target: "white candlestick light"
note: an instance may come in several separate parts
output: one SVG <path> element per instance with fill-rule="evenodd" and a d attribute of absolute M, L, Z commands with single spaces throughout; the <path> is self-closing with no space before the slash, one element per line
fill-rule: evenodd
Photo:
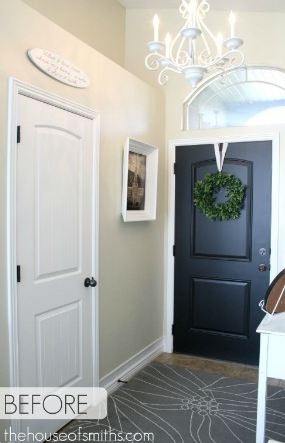
<path fill-rule="evenodd" d="M 236 15 L 232 12 L 226 14 L 230 35 L 225 39 L 222 33 L 214 34 L 206 23 L 206 17 L 210 9 L 210 0 L 180 0 L 179 12 L 184 22 L 183 27 L 180 24 L 176 34 L 171 35 L 166 31 L 164 39 L 162 37 L 160 27 L 160 20 L 156 13 L 153 18 L 153 25 L 154 39 L 148 42 L 147 45 L 149 52 L 146 56 L 145 61 L 146 68 L 152 71 L 158 71 L 158 81 L 160 85 L 166 84 L 173 73 L 182 74 L 187 82 L 188 80 L 193 88 L 197 87 L 203 80 L 205 76 L 210 75 L 215 72 L 221 74 L 229 69 L 238 68 L 244 64 L 244 55 L 240 49 L 244 41 L 236 35 Z"/>
<path fill-rule="evenodd" d="M 165 39 L 165 43 L 166 53 L 165 51 L 166 58 L 169 58 L 170 56 L 171 38 L 171 37 L 170 33 L 167 33 Z"/>
<path fill-rule="evenodd" d="M 216 43 L 217 41 L 217 54 L 220 58 L 222 55 L 223 40 L 223 36 L 220 32 L 217 36 Z"/>
<path fill-rule="evenodd" d="M 154 41 L 158 42 L 159 40 L 159 27 L 160 21 L 158 15 L 156 14 L 153 19 L 154 36 Z"/>
<path fill-rule="evenodd" d="M 233 38 L 235 37 L 235 29 L 236 19 L 235 14 L 231 11 L 229 16 L 230 30 L 230 37 Z"/>

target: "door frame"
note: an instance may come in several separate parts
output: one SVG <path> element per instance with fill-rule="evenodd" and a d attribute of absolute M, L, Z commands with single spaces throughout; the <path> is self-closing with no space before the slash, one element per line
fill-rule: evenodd
<path fill-rule="evenodd" d="M 271 259 L 270 282 L 278 274 L 278 245 L 279 223 L 279 188 L 280 172 L 279 168 L 280 146 L 280 133 L 277 131 L 264 131 L 260 128 L 253 132 L 244 128 L 240 128 L 241 134 L 217 135 L 217 133 L 210 135 L 196 135 L 186 139 L 178 139 L 170 140 L 167 153 L 168 161 L 168 202 L 167 215 L 166 236 L 165 259 L 166 277 L 165 286 L 166 288 L 164 310 L 164 322 L 165 352 L 173 353 L 173 339 L 172 328 L 174 320 L 174 265 L 173 246 L 175 243 L 175 176 L 174 172 L 175 154 L 176 147 L 189 145 L 189 149 L 198 145 L 213 144 L 217 142 L 231 143 L 255 141 L 272 141 L 272 198 L 271 221 Z"/>
<path fill-rule="evenodd" d="M 7 144 L 7 189 L 6 193 L 7 201 L 6 231 L 7 237 L 7 295 L 8 317 L 9 349 L 9 368 L 10 386 L 19 386 L 19 357 L 17 287 L 17 274 L 16 270 L 17 264 L 17 243 L 16 232 L 17 210 L 16 200 L 17 168 L 17 118 L 19 106 L 19 97 L 23 95 L 81 116 L 87 118 L 92 121 L 93 128 L 92 135 L 93 164 L 92 191 L 91 197 L 92 201 L 92 274 L 98 278 L 99 264 L 99 159 L 100 133 L 100 114 L 94 110 L 14 78 L 10 76 L 8 87 L 8 121 Z M 92 300 L 92 355 L 93 377 L 93 386 L 99 386 L 99 305 L 98 301 L 99 293 L 98 288 L 92 288 L 91 296 Z"/>

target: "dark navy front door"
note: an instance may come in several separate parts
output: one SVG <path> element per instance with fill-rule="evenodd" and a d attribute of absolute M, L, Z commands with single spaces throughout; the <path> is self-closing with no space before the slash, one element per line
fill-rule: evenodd
<path fill-rule="evenodd" d="M 229 143 L 223 171 L 237 176 L 247 186 L 245 203 L 239 219 L 232 221 L 211 221 L 193 206 L 193 190 L 196 181 L 204 178 L 207 173 L 217 172 L 213 145 L 176 147 L 175 243 L 175 278 L 174 351 L 221 359 L 254 364 L 258 362 L 259 340 L 256 329 L 264 314 L 258 306 L 269 284 L 271 215 L 272 146 L 270 141 Z"/>

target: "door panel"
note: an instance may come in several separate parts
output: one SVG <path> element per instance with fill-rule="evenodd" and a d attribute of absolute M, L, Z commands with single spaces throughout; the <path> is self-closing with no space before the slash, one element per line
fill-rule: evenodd
<path fill-rule="evenodd" d="M 37 127 L 36 132 L 35 186 L 36 192 L 35 212 L 36 222 L 36 272 L 37 278 L 43 278 L 49 276 L 70 272 L 78 271 L 81 265 L 79 253 L 81 249 L 80 226 L 79 222 L 82 209 L 82 141 L 76 136 L 65 131 L 50 127 L 41 128 Z"/>
<path fill-rule="evenodd" d="M 249 284 L 244 282 L 196 278 L 192 279 L 192 298 L 193 298 L 191 311 L 192 313 L 192 330 L 206 331 L 211 330 L 221 335 L 230 333 L 233 334 L 247 336 L 248 332 L 249 296 Z M 211 313 L 210 317 L 208 310 L 204 308 L 208 306 Z M 227 315 L 223 315 L 226 310 Z"/>
<path fill-rule="evenodd" d="M 21 141 L 18 146 L 17 161 L 17 262 L 21 267 L 21 281 L 18 286 L 19 371 L 20 375 L 20 386 L 74 386 L 93 387 L 93 320 L 95 316 L 93 312 L 94 289 L 84 287 L 84 278 L 92 276 L 92 251 L 95 246 L 92 232 L 93 210 L 92 196 L 93 170 L 93 127 L 92 120 L 21 95 L 18 120 L 21 127 Z M 53 432 L 65 423 L 48 420 L 43 422 L 23 423 L 22 426 L 30 425 L 30 429 Z"/>
<path fill-rule="evenodd" d="M 206 217 L 199 211 L 192 211 L 192 225 L 193 247 L 193 256 L 207 256 L 210 258 L 220 258 L 243 259 L 250 260 L 251 244 L 251 236 L 252 216 L 251 212 L 252 202 L 252 196 L 250 191 L 252 179 L 252 163 L 250 162 L 235 160 L 225 162 L 229 172 L 238 177 L 247 187 L 247 197 L 244 208 L 238 220 L 214 223 Z M 192 176 L 195 182 L 202 179 L 208 173 L 213 173 L 217 172 L 216 163 L 209 160 L 193 164 L 192 169 Z M 231 238 L 231 242 L 220 242 L 221 237 Z M 234 238 L 232 235 L 233 229 L 235 233 Z"/>
<path fill-rule="evenodd" d="M 72 385 L 82 379 L 82 339 L 81 335 L 82 327 L 82 302 L 80 301 L 61 308 L 55 309 L 50 312 L 41 314 L 36 316 L 37 354 L 36 358 L 39 363 L 39 378 L 40 386 L 69 386 L 72 382 Z M 60 371 L 56 370 L 58 365 L 64 370 Z M 56 361 L 54 358 L 55 354 L 57 357 Z"/>
<path fill-rule="evenodd" d="M 255 331 L 263 315 L 258 305 L 264 295 L 269 283 L 271 203 L 271 142 L 262 142 L 230 143 L 224 165 L 224 171 L 238 177 L 246 187 L 246 196 L 240 219 L 232 221 L 211 221 L 193 206 L 193 189 L 197 180 L 202 180 L 207 173 L 213 173 L 217 171 L 213 145 L 176 147 L 176 176 L 175 243 L 176 247 L 175 262 L 175 278 L 174 351 L 250 363 L 257 363 L 259 350 L 258 337 Z M 265 272 L 259 272 L 259 264 L 266 264 L 267 268 Z M 260 255 L 259 248 L 265 248 L 267 252 L 265 257 Z M 222 202 L 225 197 L 222 191 L 217 197 Z"/>

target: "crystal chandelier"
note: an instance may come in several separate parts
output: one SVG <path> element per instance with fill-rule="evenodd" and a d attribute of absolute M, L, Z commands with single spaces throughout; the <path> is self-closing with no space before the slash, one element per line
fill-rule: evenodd
<path fill-rule="evenodd" d="M 192 87 L 196 87 L 203 79 L 205 75 L 209 74 L 214 71 L 218 71 L 223 72 L 232 68 L 241 66 L 244 62 L 244 56 L 240 49 L 244 41 L 235 35 L 235 15 L 231 12 L 229 18 L 230 37 L 224 40 L 223 35 L 220 33 L 215 37 L 205 23 L 205 18 L 210 9 L 210 6 L 207 0 L 182 0 L 179 9 L 181 15 L 185 22 L 183 26 L 178 32 L 173 40 L 168 32 L 164 41 L 160 41 L 159 34 L 159 19 L 156 14 L 153 19 L 154 35 L 154 40 L 148 43 L 149 53 L 145 60 L 146 67 L 150 70 L 159 71 L 158 80 L 160 85 L 166 84 L 169 78 L 168 74 L 172 71 L 176 73 L 183 74 L 186 80 L 190 81 Z M 201 50 L 197 47 L 200 39 Z"/>

